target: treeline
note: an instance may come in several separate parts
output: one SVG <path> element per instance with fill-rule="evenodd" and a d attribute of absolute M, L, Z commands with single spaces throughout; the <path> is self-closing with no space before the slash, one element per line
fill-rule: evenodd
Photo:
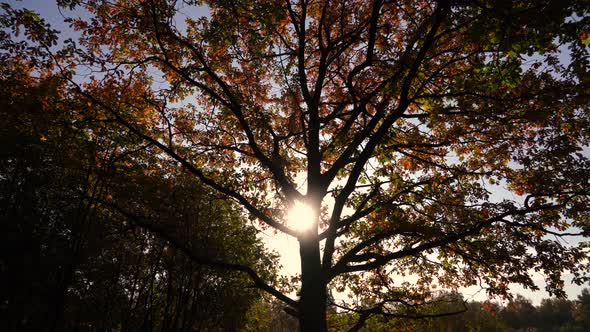
<path fill-rule="evenodd" d="M 426 318 L 418 319 L 374 317 L 367 320 L 366 325 L 359 331 L 365 331 L 438 332 L 472 331 L 483 332 L 579 332 L 589 331 L 590 326 L 590 290 L 585 288 L 576 299 L 569 299 L 553 298 L 543 299 L 540 305 L 535 306 L 529 299 L 519 295 L 503 305 L 493 302 L 464 301 L 463 296 L 457 293 L 443 293 L 421 308 L 415 308 Z M 332 315 L 332 331 L 349 330 L 359 314 L 341 313 Z M 445 316 L 444 313 L 460 312 L 462 313 Z M 440 317 L 426 317 L 430 315 L 434 316 L 443 315 Z M 403 315 L 403 311 L 396 313 Z"/>
<path fill-rule="evenodd" d="M 561 299 L 555 298 L 543 299 L 540 305 L 534 306 L 529 299 L 519 295 L 505 305 L 487 302 L 470 302 L 466 304 L 466 312 L 455 317 L 446 317 L 418 324 L 418 330 L 425 331 L 483 331 L 556 332 L 578 332 L 587 331 L 590 326 L 590 292 L 587 288 L 575 299 Z"/>

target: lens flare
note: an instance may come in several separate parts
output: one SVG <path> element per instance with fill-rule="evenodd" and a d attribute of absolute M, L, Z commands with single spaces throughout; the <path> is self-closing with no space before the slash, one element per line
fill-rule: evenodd
<path fill-rule="evenodd" d="M 287 221 L 289 227 L 298 231 L 306 231 L 308 230 L 313 226 L 315 214 L 312 208 L 308 205 L 304 203 L 297 201 L 289 211 L 287 215 Z"/>

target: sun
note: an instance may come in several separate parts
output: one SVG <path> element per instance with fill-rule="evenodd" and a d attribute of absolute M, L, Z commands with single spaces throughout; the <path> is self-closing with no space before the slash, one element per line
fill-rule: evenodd
<path fill-rule="evenodd" d="M 296 230 L 301 232 L 305 231 L 310 230 L 314 222 L 315 214 L 313 209 L 308 205 L 297 200 L 288 212 L 287 217 L 287 222 L 289 227 Z"/>

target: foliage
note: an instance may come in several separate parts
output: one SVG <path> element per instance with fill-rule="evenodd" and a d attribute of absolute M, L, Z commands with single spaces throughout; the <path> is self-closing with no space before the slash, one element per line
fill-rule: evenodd
<path fill-rule="evenodd" d="M 147 150 L 131 162 L 138 170 L 155 168 L 171 176 L 184 171 L 225 198 L 237 203 L 263 226 L 298 237 L 301 257 L 300 298 L 296 300 L 283 293 L 263 272 L 220 255 L 192 257 L 202 264 L 245 272 L 257 286 L 283 302 L 299 319 L 301 331 L 325 331 L 328 305 L 358 314 L 359 324 L 375 317 L 418 317 L 413 309 L 434 299 L 432 287 L 455 289 L 462 286 L 481 285 L 490 295 L 509 297 L 508 285 L 514 282 L 536 290 L 529 271 L 544 273 L 548 292 L 563 297 L 563 272 L 569 271 L 578 285 L 588 281 L 587 242 L 565 246 L 562 237 L 589 235 L 590 161 L 587 154 L 590 132 L 588 101 L 590 5 L 587 0 L 553 1 L 371 1 L 290 1 L 250 0 L 238 1 L 92 1 L 59 1 L 62 5 L 84 11 L 87 19 L 75 17 L 66 20 L 81 36 L 77 42 L 69 41 L 53 56 L 57 66 L 86 108 L 84 114 L 106 124 L 93 135 L 116 146 L 128 141 Z M 296 201 L 306 202 L 317 212 L 311 230 L 298 231 L 284 220 L 284 211 Z M 38 33 L 53 34 L 29 12 L 16 12 L 17 22 Z M 333 303 L 327 289 L 350 293 L 356 301 Z M 395 276 L 414 275 L 412 282 L 400 282 Z M 86 70 L 95 75 L 87 78 L 72 75 Z M 306 188 L 301 188 L 296 178 L 304 178 Z M 51 51 L 42 42 L 40 50 Z M 33 42 L 43 40 L 32 34 Z"/>
<path fill-rule="evenodd" d="M 0 94 L 0 115 L 3 120 L 0 133 L 0 179 L 1 271 L 5 284 L 0 295 L 0 329 L 8 331 L 87 331 L 123 330 L 127 331 L 242 330 L 246 326 L 255 331 L 266 325 L 249 317 L 250 308 L 264 300 L 258 291 L 249 287 L 251 281 L 242 273 L 202 265 L 192 259 L 200 255 L 231 261 L 255 268 L 268 280 L 273 280 L 275 271 L 275 257 L 263 248 L 252 228 L 235 205 L 219 199 L 210 191 L 185 174 L 166 172 L 152 164 L 150 170 L 139 168 L 132 162 L 146 153 L 145 147 L 138 149 L 132 141 L 118 140 L 118 145 L 112 145 L 103 123 L 78 112 L 86 102 L 74 99 L 61 76 L 15 55 L 1 64 L 0 77 L 3 88 Z"/>
<path fill-rule="evenodd" d="M 2 320 L 10 330 L 34 330 L 46 324 L 49 329 L 51 321 L 39 322 L 35 317 L 52 317 L 58 314 L 53 312 L 54 306 L 59 310 L 63 301 L 63 292 L 67 286 L 86 226 L 87 217 L 94 212 L 94 207 L 81 200 L 67 198 L 78 195 L 79 191 L 92 192 L 93 182 L 88 178 L 92 170 L 89 158 L 82 158 L 81 151 L 92 153 L 94 147 L 64 125 L 69 120 L 66 115 L 60 114 L 51 106 L 63 104 L 63 80 L 51 76 L 36 83 L 30 76 L 33 69 L 24 61 L 2 62 L 1 75 L 3 89 L 0 101 L 3 122 L 1 136 L 0 192 L 2 228 L 2 273 L 9 286 L 2 289 Z M 56 139 L 63 143 L 56 146 Z M 55 305 L 48 306 L 50 299 Z"/>
<path fill-rule="evenodd" d="M 544 299 L 539 306 L 533 306 L 529 300 L 519 295 L 504 305 L 487 301 L 483 302 L 472 301 L 463 303 L 465 311 L 454 315 L 442 317 L 426 317 L 419 319 L 395 318 L 386 320 L 375 317 L 369 319 L 361 331 L 398 331 L 402 332 L 419 331 L 441 332 L 448 331 L 516 332 L 520 331 L 537 332 L 568 332 L 585 331 L 587 327 L 585 319 L 575 311 L 584 301 L 583 297 L 589 293 L 585 288 L 577 300 L 570 300 L 555 298 Z M 438 301 L 434 301 L 424 312 L 438 313 L 449 311 L 449 306 L 460 307 L 463 300 L 462 295 L 444 292 L 437 295 Z M 338 318 L 340 325 L 330 327 L 332 331 L 348 331 L 355 321 L 351 314 L 340 314 Z"/>

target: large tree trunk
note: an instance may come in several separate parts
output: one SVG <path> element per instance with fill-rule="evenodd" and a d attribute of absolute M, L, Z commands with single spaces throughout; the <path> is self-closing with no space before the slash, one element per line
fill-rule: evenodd
<path fill-rule="evenodd" d="M 327 299 L 326 284 L 322 275 L 319 245 L 317 234 L 299 239 L 300 245 L 301 268 L 302 274 L 302 285 L 299 309 L 299 317 L 300 331 L 304 332 L 323 332 L 327 331 L 326 318 L 326 305 Z"/>

